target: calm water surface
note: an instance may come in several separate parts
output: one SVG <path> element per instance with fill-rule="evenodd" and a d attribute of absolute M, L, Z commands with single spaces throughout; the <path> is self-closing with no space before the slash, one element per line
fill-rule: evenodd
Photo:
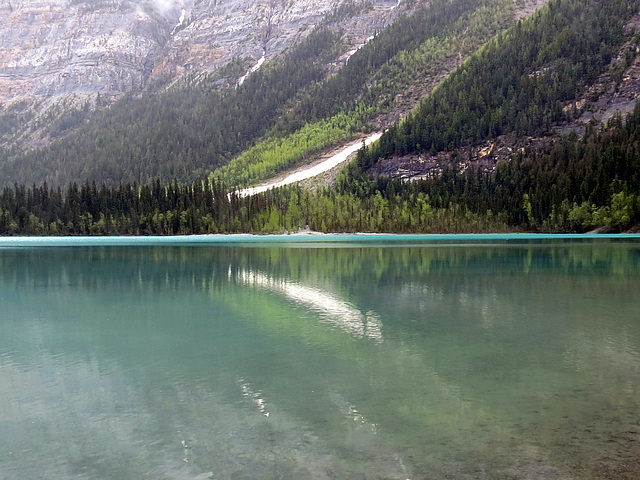
<path fill-rule="evenodd" d="M 99 246 L 0 248 L 0 479 L 525 479 L 638 478 L 640 447 L 640 239 L 570 240 L 466 241 L 459 244 L 373 241 L 341 243 Z"/>

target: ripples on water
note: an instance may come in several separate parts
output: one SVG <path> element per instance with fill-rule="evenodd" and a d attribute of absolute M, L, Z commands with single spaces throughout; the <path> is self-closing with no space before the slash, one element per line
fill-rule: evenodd
<path fill-rule="evenodd" d="M 637 415 L 640 399 L 640 244 L 633 240 L 555 240 L 453 246 L 415 244 L 386 247 L 373 243 L 277 245 L 246 248 L 223 246 L 4 248 L 0 254 L 0 479 L 135 478 L 145 479 L 308 478 L 421 478 L 637 478 L 640 431 Z"/>

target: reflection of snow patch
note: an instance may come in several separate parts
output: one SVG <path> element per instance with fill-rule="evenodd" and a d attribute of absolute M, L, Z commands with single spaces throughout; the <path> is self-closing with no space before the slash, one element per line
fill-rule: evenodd
<path fill-rule="evenodd" d="M 373 433 L 377 433 L 377 425 L 368 421 L 356 408 L 354 405 L 349 405 L 348 408 L 347 414 L 352 417 L 354 421 L 359 423 L 369 428 Z"/>
<path fill-rule="evenodd" d="M 317 288 L 305 286 L 297 283 L 271 278 L 259 272 L 245 270 L 239 272 L 236 278 L 246 285 L 255 286 L 282 293 L 289 298 L 300 304 L 306 305 L 323 314 L 323 319 L 344 331 L 360 338 L 367 337 L 379 343 L 383 341 L 380 318 L 373 312 L 369 311 L 364 315 L 349 303 L 330 293 Z"/>
<path fill-rule="evenodd" d="M 355 423 L 360 428 L 362 427 L 374 434 L 377 434 L 378 429 L 377 424 L 371 422 L 360 412 L 358 410 L 355 405 L 346 401 L 341 395 L 334 393 L 330 393 L 331 401 L 337 406 L 339 411 L 348 418 L 352 418 Z"/>
<path fill-rule="evenodd" d="M 245 383 L 243 378 L 239 378 L 238 380 L 241 384 L 241 388 L 243 393 L 243 397 L 251 400 L 257 405 L 259 410 L 265 417 L 269 417 L 271 413 L 266 410 L 266 402 L 262 397 L 262 393 L 258 392 L 254 392 L 250 387 L 249 384 Z"/>

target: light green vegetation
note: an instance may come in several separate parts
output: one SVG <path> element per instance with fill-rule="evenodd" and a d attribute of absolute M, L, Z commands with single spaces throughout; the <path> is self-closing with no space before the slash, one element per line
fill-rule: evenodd
<path fill-rule="evenodd" d="M 362 119 L 367 117 L 373 109 L 365 107 L 360 107 L 355 111 L 349 114 L 341 113 L 329 119 L 307 124 L 295 132 L 285 137 L 268 138 L 264 140 L 232 160 L 230 164 L 217 170 L 213 176 L 230 186 L 244 186 L 268 178 L 326 148 L 344 141 L 354 136 L 362 127 Z"/>

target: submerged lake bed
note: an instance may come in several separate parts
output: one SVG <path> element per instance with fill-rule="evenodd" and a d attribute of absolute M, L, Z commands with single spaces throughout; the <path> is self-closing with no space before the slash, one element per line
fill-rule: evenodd
<path fill-rule="evenodd" d="M 639 478 L 640 466 L 640 236 L 420 236 L 354 235 L 312 237 L 227 237 L 64 239 L 0 239 L 0 479 L 130 479 L 562 479 Z"/>

